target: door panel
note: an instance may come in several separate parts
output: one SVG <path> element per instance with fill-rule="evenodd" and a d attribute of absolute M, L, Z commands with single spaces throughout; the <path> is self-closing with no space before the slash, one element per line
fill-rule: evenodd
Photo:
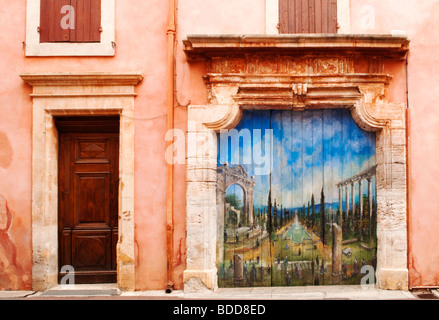
<path fill-rule="evenodd" d="M 111 270 L 111 231 L 95 231 L 97 230 L 90 231 L 76 230 L 72 232 L 72 261 L 76 271 L 90 271 Z"/>
<path fill-rule="evenodd" d="M 75 209 L 75 226 L 78 228 L 94 228 L 98 227 L 103 228 L 107 227 L 110 228 L 110 203 L 109 199 L 110 195 L 110 184 L 109 173 L 81 173 L 75 172 Z"/>
<path fill-rule="evenodd" d="M 75 146 L 76 152 L 76 163 L 109 163 L 110 161 L 109 157 L 112 155 L 108 154 L 110 146 L 109 147 L 110 140 L 100 140 L 78 139 Z"/>
<path fill-rule="evenodd" d="M 362 266 L 369 265 L 376 268 L 377 241 L 376 236 L 376 146 L 376 134 L 364 131 L 355 124 L 348 109 L 312 110 L 297 112 L 283 110 L 261 111 L 245 111 L 235 136 L 221 134 L 218 138 L 218 185 L 217 198 L 220 204 L 218 214 L 224 221 L 224 237 L 219 237 L 218 275 L 220 287 L 293 286 L 349 284 L 360 284 Z M 243 203 L 253 203 L 253 210 L 248 209 Z"/>
<path fill-rule="evenodd" d="M 75 283 L 100 283 L 115 282 L 117 277 L 116 270 L 116 247 L 118 239 L 118 217 L 119 135 L 114 129 L 117 125 L 117 119 L 109 120 L 109 124 L 105 127 L 105 121 L 99 120 L 101 133 L 89 132 L 95 130 L 89 121 L 80 120 L 70 121 L 63 120 L 57 127 L 60 133 L 59 144 L 59 195 L 60 269 L 67 264 L 75 269 Z M 60 279 L 66 274 L 59 273 Z M 105 132 L 108 127 L 108 133 Z"/>

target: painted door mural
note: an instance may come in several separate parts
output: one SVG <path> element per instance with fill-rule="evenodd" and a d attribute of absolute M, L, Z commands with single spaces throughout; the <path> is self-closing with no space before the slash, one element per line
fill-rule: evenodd
<path fill-rule="evenodd" d="M 217 192 L 218 214 L 218 241 L 217 260 L 219 287 L 294 286 L 349 284 L 359 284 L 364 276 L 361 272 L 366 270 L 370 280 L 376 266 L 377 241 L 376 236 L 376 134 L 360 129 L 354 122 L 349 111 L 344 109 L 294 111 L 277 110 L 245 111 L 240 124 L 233 130 L 218 135 L 218 177 Z"/>

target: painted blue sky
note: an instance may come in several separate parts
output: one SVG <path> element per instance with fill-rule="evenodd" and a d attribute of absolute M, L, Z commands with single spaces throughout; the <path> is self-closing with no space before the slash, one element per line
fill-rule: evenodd
<path fill-rule="evenodd" d="M 314 194 L 316 203 L 320 203 L 320 195 L 323 186 L 325 194 L 325 202 L 330 203 L 338 201 L 338 189 L 335 184 L 375 164 L 375 133 L 366 132 L 358 127 L 353 120 L 349 111 L 344 109 L 328 109 L 297 112 L 276 110 L 270 111 L 245 111 L 240 123 L 232 134 L 239 135 L 240 139 L 232 139 L 223 135 L 219 135 L 218 165 L 222 165 L 227 161 L 230 165 L 243 164 L 250 176 L 255 176 L 256 184 L 254 192 L 255 207 L 261 207 L 266 205 L 269 191 L 271 186 L 273 199 L 287 208 L 299 207 L 311 200 L 311 194 Z M 355 189 L 356 201 L 358 201 L 358 184 Z M 363 190 L 367 190 L 367 181 L 363 185 Z M 373 192 L 375 195 L 375 178 L 373 184 Z"/>

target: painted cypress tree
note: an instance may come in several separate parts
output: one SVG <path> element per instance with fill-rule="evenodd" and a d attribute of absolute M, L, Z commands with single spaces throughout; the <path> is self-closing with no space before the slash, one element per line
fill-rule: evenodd
<path fill-rule="evenodd" d="M 266 229 L 270 236 L 270 240 L 271 238 L 271 234 L 273 230 L 272 219 L 272 211 L 271 194 L 271 187 L 270 189 L 268 199 L 267 210 L 267 214 Z"/>
<path fill-rule="evenodd" d="M 265 208 L 263 210 L 262 217 L 261 226 L 263 231 L 264 231 L 268 230 L 265 228 L 267 227 L 266 224 L 267 218 Z"/>
<path fill-rule="evenodd" d="M 310 212 L 311 204 L 310 206 L 310 201 L 308 201 L 307 216 L 308 217 L 306 217 L 308 221 L 309 221 L 311 217 Z"/>
<path fill-rule="evenodd" d="M 280 207 L 280 227 L 282 228 L 284 225 L 284 211 L 282 205 Z"/>
<path fill-rule="evenodd" d="M 312 193 L 311 202 L 311 214 L 312 228 L 314 228 L 315 224 L 316 220 L 315 222 L 315 201 L 314 196 Z"/>
<path fill-rule="evenodd" d="M 321 193 L 320 213 L 321 217 L 320 216 L 321 222 L 321 239 L 324 245 L 326 244 L 326 224 L 325 205 L 325 197 L 323 187 Z"/>

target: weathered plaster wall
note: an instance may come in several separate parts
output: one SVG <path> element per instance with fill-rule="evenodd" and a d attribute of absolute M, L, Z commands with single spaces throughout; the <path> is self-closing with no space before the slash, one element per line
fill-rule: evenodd
<path fill-rule="evenodd" d="M 437 209 L 439 205 L 437 177 L 439 176 L 439 155 L 437 151 L 439 147 L 439 136 L 438 132 L 439 114 L 436 107 L 439 96 L 437 85 L 439 81 L 439 39 L 437 32 L 439 25 L 439 1 L 433 0 L 410 1 L 390 0 L 383 1 L 377 0 L 367 0 L 363 1 L 351 0 L 351 32 L 356 33 L 389 33 L 393 30 L 405 30 L 411 42 L 410 46 L 408 76 L 410 113 L 411 117 L 410 158 L 410 182 L 409 199 L 410 203 L 409 228 L 409 266 L 411 286 L 439 286 L 439 270 L 436 265 L 439 258 L 439 252 L 436 248 L 437 238 L 439 231 L 439 220 L 437 216 Z M 389 71 L 395 75 L 391 97 L 396 102 L 405 102 L 405 73 L 404 66 L 389 66 Z M 370 24 L 367 19 L 367 12 L 373 13 L 374 24 Z"/>
<path fill-rule="evenodd" d="M 0 227 L 4 232 L 4 236 L 0 237 L 0 289 L 30 289 L 32 284 L 31 270 L 32 266 L 31 225 L 31 135 L 31 102 L 29 96 L 31 89 L 25 86 L 18 75 L 22 70 L 24 62 L 21 42 L 24 40 L 24 29 L 25 5 L 23 1 L 18 1 L 8 4 L 8 10 L 0 10 L 0 41 L 2 45 L 0 49 L 0 68 L 2 75 L 0 82 L 0 198 L 3 203 L 0 214 L 2 222 Z M 7 229 L 5 219 L 7 210 L 10 211 L 11 219 L 10 225 Z M 17 279 L 17 267 L 23 269 L 23 275 Z M 14 249 L 18 258 L 15 263 L 11 253 Z"/>
<path fill-rule="evenodd" d="M 183 49 L 183 45 L 182 41 L 187 38 L 187 34 L 264 34 L 266 29 L 265 4 L 265 0 L 209 0 L 205 1 L 197 0 L 185 0 L 179 2 L 178 30 L 177 67 L 177 78 L 178 98 L 181 104 L 185 104 L 190 100 L 192 104 L 204 104 L 206 101 L 206 88 L 202 77 L 205 73 L 204 67 L 204 63 L 194 64 L 188 65 Z"/>
<path fill-rule="evenodd" d="M 166 246 L 165 229 L 166 207 L 166 163 L 164 157 L 166 146 L 165 140 L 166 126 L 166 28 L 168 9 L 168 1 L 153 0 L 149 1 L 116 1 L 116 56 L 107 58 L 93 57 L 78 58 L 74 57 L 59 58 L 51 57 L 25 58 L 22 43 L 25 39 L 26 0 L 9 2 L 6 9 L 0 11 L 1 42 L 0 53 L 0 68 L 2 75 L 0 82 L 0 194 L 6 199 L 13 218 L 8 233 L 16 248 L 18 262 L 24 271 L 21 285 L 4 267 L 13 264 L 2 253 L 6 244 L 0 241 L 0 289 L 30 289 L 32 284 L 31 210 L 32 101 L 29 95 L 32 91 L 19 77 L 19 73 L 46 72 L 140 72 L 145 76 L 143 82 L 136 88 L 138 96 L 135 101 L 135 123 L 136 127 L 135 142 L 135 192 L 136 280 L 136 290 L 164 289 L 166 281 Z M 176 254 L 185 249 L 179 250 L 180 239 L 184 238 L 184 180 L 177 173 L 176 178 L 177 183 L 175 196 L 176 206 L 175 216 Z M 177 112 L 176 122 L 179 124 L 181 112 Z M 182 286 L 177 277 L 176 287 Z M 186 258 L 180 258 L 183 264 Z"/>

